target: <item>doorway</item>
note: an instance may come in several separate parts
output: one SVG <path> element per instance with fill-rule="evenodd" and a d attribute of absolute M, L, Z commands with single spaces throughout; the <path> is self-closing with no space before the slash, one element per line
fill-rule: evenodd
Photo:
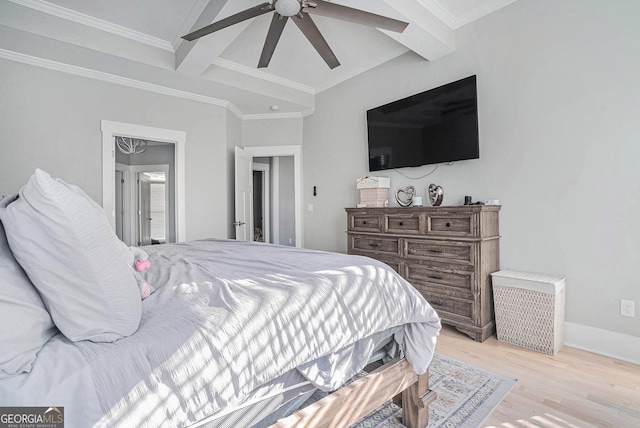
<path fill-rule="evenodd" d="M 116 170 L 116 236 L 130 246 L 151 245 L 169 242 L 175 242 L 175 223 L 172 219 L 175 211 L 170 204 L 171 196 L 174 190 L 170 164 L 152 165 L 129 165 L 117 162 L 115 166 Z"/>
<path fill-rule="evenodd" d="M 237 239 L 254 240 L 253 186 L 253 171 L 254 159 L 259 158 L 270 159 L 271 186 L 270 191 L 270 238 L 268 242 L 299 247 L 303 247 L 304 241 L 302 231 L 302 169 L 302 159 L 301 146 L 294 146 L 236 147 L 236 163 L 241 158 L 248 158 L 247 166 L 236 164 L 236 207 L 235 222 Z M 247 225 L 251 230 L 250 234 L 245 232 Z M 282 170 L 290 171 L 288 175 L 283 175 Z"/>
<path fill-rule="evenodd" d="M 173 145 L 174 149 L 173 183 L 174 193 L 170 195 L 167 206 L 173 206 L 174 215 L 168 221 L 174 226 L 174 233 L 166 240 L 179 242 L 184 240 L 186 234 L 185 211 L 185 152 L 186 132 L 112 121 L 101 120 L 103 164 L 102 162 L 103 186 L 103 208 L 113 229 L 117 230 L 116 219 L 116 195 L 117 191 L 116 168 L 116 150 L 114 146 L 115 136 L 121 136 L 149 140 Z"/>

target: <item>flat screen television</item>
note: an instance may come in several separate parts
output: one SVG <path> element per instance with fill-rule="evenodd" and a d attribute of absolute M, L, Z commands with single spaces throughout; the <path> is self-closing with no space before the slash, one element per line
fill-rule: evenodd
<path fill-rule="evenodd" d="M 476 76 L 475 75 L 399 100 L 367 111 L 369 170 L 375 171 L 405 167 L 412 167 L 479 158 L 479 147 Z"/>

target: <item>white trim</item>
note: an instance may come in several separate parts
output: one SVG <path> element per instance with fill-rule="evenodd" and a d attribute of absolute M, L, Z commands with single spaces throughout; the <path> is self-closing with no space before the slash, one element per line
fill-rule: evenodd
<path fill-rule="evenodd" d="M 292 145 L 288 146 L 276 146 L 254 147 L 244 147 L 243 149 L 250 153 L 254 157 L 270 157 L 293 156 L 294 166 L 294 190 L 295 206 L 294 211 L 296 243 L 296 247 L 304 247 L 302 208 L 302 153 L 301 146 L 297 145 Z M 274 219 L 276 218 L 274 214 Z"/>
<path fill-rule="evenodd" d="M 272 113 L 244 114 L 242 117 L 242 120 L 262 120 L 269 119 L 267 120 L 280 119 L 294 119 L 303 118 L 312 114 L 315 108 L 310 108 L 301 112 L 294 112 Z"/>
<path fill-rule="evenodd" d="M 640 337 L 625 334 L 593 327 L 569 322 L 565 322 L 565 345 L 636 364 L 640 364 L 640 354 L 637 352 L 640 348 Z"/>
<path fill-rule="evenodd" d="M 175 52 L 174 48 L 170 42 L 153 36 L 130 29 L 101 19 L 97 18 L 41 0 L 8 0 L 14 3 L 42 12 L 83 25 L 119 36 L 154 47 L 173 52 Z"/>
<path fill-rule="evenodd" d="M 175 207 L 176 241 L 180 242 L 186 239 L 185 206 L 185 154 L 186 132 L 173 130 L 102 120 L 101 124 L 102 138 L 102 147 L 103 206 L 112 227 L 115 228 L 115 148 L 113 143 L 115 135 L 134 137 L 175 144 L 175 180 L 174 184 L 175 190 Z"/>

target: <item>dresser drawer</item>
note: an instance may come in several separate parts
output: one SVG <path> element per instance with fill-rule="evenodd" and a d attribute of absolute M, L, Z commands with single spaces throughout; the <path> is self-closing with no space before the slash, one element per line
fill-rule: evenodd
<path fill-rule="evenodd" d="M 384 217 L 384 232 L 388 233 L 409 234 L 421 234 L 421 223 L 422 216 L 418 213 L 407 213 L 405 214 L 386 214 Z"/>
<path fill-rule="evenodd" d="M 455 236 L 460 237 L 472 237 L 476 236 L 476 226 L 475 228 L 476 217 L 471 213 L 452 214 L 446 213 L 442 213 L 440 214 L 427 214 L 426 221 L 426 234 L 429 235 Z"/>
<path fill-rule="evenodd" d="M 428 289 L 423 291 L 422 289 L 418 288 L 418 290 L 435 310 L 444 321 L 450 319 L 455 319 L 459 321 L 470 322 L 474 322 L 474 306 L 473 301 L 470 300 L 454 298 L 436 293 L 432 293 Z"/>
<path fill-rule="evenodd" d="M 474 264 L 476 247 L 474 243 L 462 242 L 443 241 L 420 239 L 412 239 L 408 238 L 404 240 L 403 256 L 409 259 L 422 260 L 442 261 L 469 264 Z"/>
<path fill-rule="evenodd" d="M 384 254 L 396 256 L 400 256 L 400 246 L 398 238 L 389 238 L 374 236 L 354 234 L 349 234 L 349 248 L 351 253 L 352 250 L 362 254 L 371 256 L 375 254 Z"/>
<path fill-rule="evenodd" d="M 474 273 L 472 272 L 454 270 L 443 267 L 415 264 L 405 264 L 405 270 L 404 277 L 415 287 L 421 290 L 428 290 L 442 293 L 454 297 L 468 299 L 473 299 L 474 277 Z"/>
<path fill-rule="evenodd" d="M 382 232 L 381 224 L 380 216 L 376 213 L 365 212 L 351 213 L 348 214 L 348 230 L 352 231 L 373 232 Z"/>

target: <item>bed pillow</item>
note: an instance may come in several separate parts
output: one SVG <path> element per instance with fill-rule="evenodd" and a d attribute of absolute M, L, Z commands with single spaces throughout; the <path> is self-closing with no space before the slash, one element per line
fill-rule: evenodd
<path fill-rule="evenodd" d="M 20 192 L 18 199 L 8 205 L 2 217 L 11 250 L 39 292 L 55 324 L 64 335 L 72 341 L 89 340 L 97 342 L 111 342 L 134 333 L 138 328 L 141 316 L 141 301 L 134 274 L 121 250 L 121 244 L 109 224 L 103 209 L 79 188 L 52 177 L 38 168 Z"/>
<path fill-rule="evenodd" d="M 40 296 L 21 267 L 15 259 L 8 245 L 4 229 L 0 221 L 0 379 L 30 371 L 37 354 L 42 347 L 57 331 L 44 305 Z M 17 195 L 0 200 L 0 212 L 4 211 L 7 204 L 14 200 Z"/>

